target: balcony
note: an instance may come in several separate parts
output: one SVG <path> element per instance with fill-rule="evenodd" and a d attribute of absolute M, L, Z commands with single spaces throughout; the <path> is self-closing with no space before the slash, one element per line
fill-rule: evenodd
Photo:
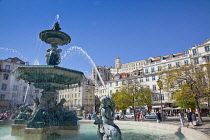
<path fill-rule="evenodd" d="M 5 72 L 10 73 L 11 71 L 12 70 L 5 69 L 1 69 L 0 67 L 0 72 Z"/>

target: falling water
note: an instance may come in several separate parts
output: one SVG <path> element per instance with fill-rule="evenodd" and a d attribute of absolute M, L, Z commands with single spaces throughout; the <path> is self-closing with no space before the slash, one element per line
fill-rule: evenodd
<path fill-rule="evenodd" d="M 103 80 L 102 79 L 102 78 L 94 62 L 91 58 L 87 53 L 87 52 L 82 49 L 83 48 L 76 46 L 72 46 L 74 47 L 70 47 L 64 54 L 61 58 L 62 59 L 66 57 L 72 50 L 80 50 L 78 51 L 82 52 L 82 54 L 86 56 L 89 60 L 93 66 L 97 74 L 98 75 L 101 82 L 105 90 L 106 90 L 106 87 Z"/>
<path fill-rule="evenodd" d="M 26 100 L 29 88 L 30 84 L 28 83 L 25 95 L 24 99 L 24 103 L 26 103 Z"/>
<path fill-rule="evenodd" d="M 6 48 L 0 48 L 2 50 L 11 51 L 18 54 L 19 55 L 21 55 L 19 56 L 26 60 L 28 60 L 28 58 L 24 57 L 21 53 L 14 49 Z"/>
<path fill-rule="evenodd" d="M 33 63 L 33 65 L 40 65 L 40 63 L 38 59 L 35 59 Z"/>

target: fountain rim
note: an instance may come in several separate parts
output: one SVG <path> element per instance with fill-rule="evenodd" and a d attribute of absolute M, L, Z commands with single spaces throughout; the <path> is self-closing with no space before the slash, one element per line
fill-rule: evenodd
<path fill-rule="evenodd" d="M 62 67 L 61 67 L 54 65 L 23 65 L 21 66 L 20 66 L 14 69 L 11 73 L 13 73 L 19 68 L 25 68 L 23 67 L 28 68 L 38 68 L 36 67 L 43 68 L 57 68 L 61 70 L 69 71 L 82 74 L 84 75 L 84 73 L 80 71 L 70 69 Z"/>
<path fill-rule="evenodd" d="M 66 45 L 71 42 L 71 37 L 66 33 L 61 31 L 55 30 L 45 30 L 39 33 L 39 38 L 44 42 L 48 44 L 52 44 L 51 43 L 46 41 L 48 39 L 43 37 L 44 35 L 45 37 L 47 33 L 53 33 L 51 34 L 57 33 L 67 38 L 67 41 L 63 41 L 64 43 L 58 45 L 62 45 L 60 46 L 65 45 Z M 52 37 L 57 38 L 57 37 L 52 36 Z"/>

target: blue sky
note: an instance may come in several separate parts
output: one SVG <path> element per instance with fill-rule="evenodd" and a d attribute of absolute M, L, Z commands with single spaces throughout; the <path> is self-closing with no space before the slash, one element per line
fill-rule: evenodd
<path fill-rule="evenodd" d="M 210 0 L 0 0 L 0 48 L 6 48 L 15 49 L 23 55 L 0 49 L 0 59 L 5 59 L 9 57 L 18 57 L 33 64 L 33 61 L 37 58 L 42 65 L 45 65 L 45 57 L 46 51 L 50 46 L 41 42 L 38 36 L 41 31 L 51 29 L 57 14 L 60 14 L 60 23 L 62 31 L 70 35 L 72 39 L 71 43 L 65 46 L 59 46 L 63 50 L 62 55 L 69 48 L 73 46 L 78 46 L 87 52 L 96 64 L 100 66 L 114 66 L 114 61 L 116 57 L 120 57 L 123 63 L 127 63 L 142 60 L 152 56 L 158 56 L 181 52 L 197 44 L 199 44 L 210 38 Z M 60 65 L 67 68 L 90 72 L 92 67 L 87 58 L 77 51 L 73 51 L 68 56 L 63 59 Z M 25 56 L 28 60 L 24 59 Z"/>

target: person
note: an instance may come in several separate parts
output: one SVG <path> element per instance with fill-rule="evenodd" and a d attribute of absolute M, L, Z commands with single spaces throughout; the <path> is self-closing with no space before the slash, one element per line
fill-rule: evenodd
<path fill-rule="evenodd" d="M 3 115 L 3 119 L 1 120 L 9 120 L 10 116 L 9 117 L 9 112 L 7 110 Z"/>
<path fill-rule="evenodd" d="M 91 113 L 88 114 L 88 119 L 91 120 Z"/>
<path fill-rule="evenodd" d="M 159 111 L 156 112 L 157 118 L 157 123 L 160 123 L 161 119 L 161 115 Z"/>
<path fill-rule="evenodd" d="M 139 121 L 140 117 L 140 112 L 137 112 L 136 115 L 136 120 Z"/>
<path fill-rule="evenodd" d="M 145 113 L 141 111 L 140 116 L 140 120 L 143 121 L 144 117 L 143 113 Z"/>
<path fill-rule="evenodd" d="M 94 120 L 96 116 L 96 113 L 94 112 L 91 117 L 92 120 Z"/>
<path fill-rule="evenodd" d="M 187 127 L 188 127 L 190 123 L 191 123 L 194 129 L 194 126 L 192 118 L 192 113 L 188 108 L 186 115 L 187 121 L 188 119 L 188 123 Z"/>
<path fill-rule="evenodd" d="M 185 121 L 184 117 L 184 113 L 182 112 L 179 113 L 180 120 L 182 127 L 184 127 L 184 123 Z"/>

